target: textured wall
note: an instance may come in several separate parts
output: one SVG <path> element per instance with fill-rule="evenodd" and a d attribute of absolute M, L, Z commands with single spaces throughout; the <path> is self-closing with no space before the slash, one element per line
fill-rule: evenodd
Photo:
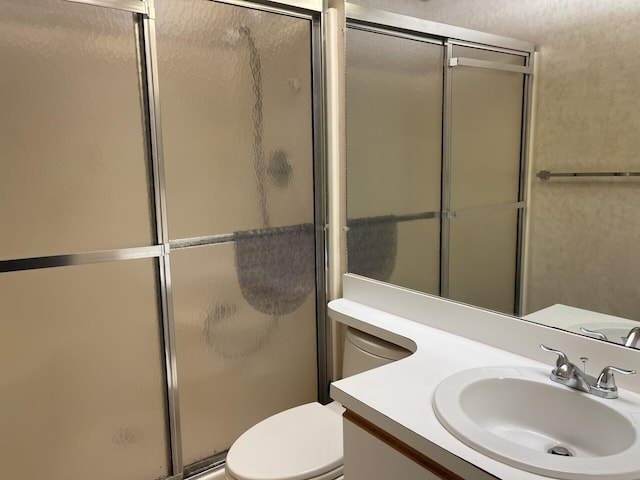
<path fill-rule="evenodd" d="M 558 171 L 640 171 L 640 91 L 637 80 L 640 76 L 640 59 L 636 53 L 640 37 L 640 6 L 636 0 L 429 0 L 359 0 L 361 5 L 532 41 L 537 45 L 538 66 L 536 114 L 534 126 L 532 170 L 548 169 Z M 530 238 L 530 261 L 528 267 L 528 311 L 534 311 L 555 303 L 562 303 L 631 318 L 640 318 L 640 256 L 634 247 L 640 234 L 640 216 L 635 208 L 640 204 L 640 181 L 636 179 L 588 180 L 580 179 L 541 181 L 534 177 L 531 181 Z"/>

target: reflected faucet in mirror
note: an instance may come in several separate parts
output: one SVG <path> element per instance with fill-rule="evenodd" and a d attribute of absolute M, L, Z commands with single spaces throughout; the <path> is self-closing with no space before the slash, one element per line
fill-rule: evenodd
<path fill-rule="evenodd" d="M 637 321 L 611 315 L 604 314 L 560 304 L 556 304 L 525 316 L 523 319 L 575 333 L 579 333 L 599 340 L 606 341 L 633 348 L 640 348 L 640 328 Z"/>
<path fill-rule="evenodd" d="M 590 330 L 584 327 L 580 327 L 580 332 L 593 337 L 601 340 L 608 341 L 621 344 L 627 347 L 638 348 L 640 341 L 640 327 L 632 327 L 626 335 L 619 337 L 620 341 L 617 340 L 617 336 L 613 339 L 608 338 L 606 334 L 602 332 L 595 330 Z"/>

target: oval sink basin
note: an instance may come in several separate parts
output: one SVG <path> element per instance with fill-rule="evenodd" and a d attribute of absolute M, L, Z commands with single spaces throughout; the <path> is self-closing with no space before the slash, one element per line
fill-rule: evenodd
<path fill-rule="evenodd" d="M 450 433 L 469 446 L 504 463 L 530 472 L 562 479 L 621 479 L 631 480 L 640 478 L 640 431 L 636 422 L 640 422 L 640 402 L 637 397 L 625 392 L 618 399 L 606 400 L 551 382 L 549 372 L 541 369 L 518 367 L 486 367 L 462 371 L 447 378 L 438 386 L 432 401 L 437 418 Z"/>

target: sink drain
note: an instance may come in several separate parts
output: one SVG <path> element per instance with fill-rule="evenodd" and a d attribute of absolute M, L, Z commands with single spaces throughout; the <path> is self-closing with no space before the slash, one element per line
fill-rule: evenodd
<path fill-rule="evenodd" d="M 553 455 L 556 455 L 568 457 L 572 457 L 573 455 L 567 448 L 560 445 L 556 445 L 548 449 L 547 452 Z"/>

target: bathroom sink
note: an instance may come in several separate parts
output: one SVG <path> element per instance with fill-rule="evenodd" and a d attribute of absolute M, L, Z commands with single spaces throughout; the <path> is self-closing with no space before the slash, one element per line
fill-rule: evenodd
<path fill-rule="evenodd" d="M 432 401 L 437 418 L 450 433 L 469 446 L 499 461 L 530 472 L 562 479 L 640 479 L 640 401 L 638 396 L 624 391 L 618 399 L 606 400 L 556 384 L 549 379 L 549 370 L 520 367 L 486 367 L 461 371 L 445 379 L 437 388 Z"/>

